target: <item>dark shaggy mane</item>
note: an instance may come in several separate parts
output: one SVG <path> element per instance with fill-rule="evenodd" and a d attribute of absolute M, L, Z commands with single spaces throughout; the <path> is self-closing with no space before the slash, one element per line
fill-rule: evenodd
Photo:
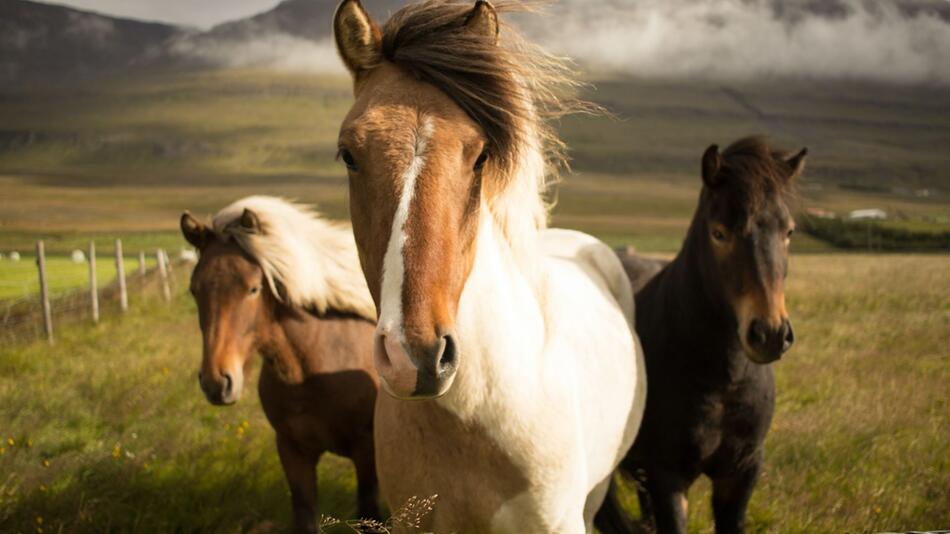
<path fill-rule="evenodd" d="M 512 170 L 532 131 L 536 131 L 548 161 L 556 166 L 565 162 L 563 144 L 544 120 L 571 112 L 594 108 L 568 96 L 578 85 L 566 61 L 552 56 L 525 41 L 511 28 L 502 24 L 498 41 L 463 28 L 474 3 L 437 0 L 429 0 L 408 5 L 393 14 L 382 30 L 382 53 L 385 58 L 444 91 L 484 130 L 493 162 L 503 169 Z M 514 11 L 526 11 L 525 3 L 511 0 L 500 0 L 492 4 L 499 15 Z"/>
<path fill-rule="evenodd" d="M 724 182 L 733 184 L 742 190 L 750 212 L 755 213 L 774 195 L 778 195 L 786 202 L 791 201 L 796 195 L 795 181 L 788 178 L 795 172 L 786 161 L 790 153 L 772 148 L 764 137 L 752 136 L 735 141 L 722 152 Z"/>

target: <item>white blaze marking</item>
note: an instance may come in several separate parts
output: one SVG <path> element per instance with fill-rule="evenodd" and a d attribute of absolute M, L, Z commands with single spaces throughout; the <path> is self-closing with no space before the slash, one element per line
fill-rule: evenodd
<path fill-rule="evenodd" d="M 414 193 L 416 181 L 425 164 L 426 149 L 434 129 L 431 119 L 427 117 L 423 121 L 416 135 L 416 142 L 412 159 L 402 175 L 402 189 L 398 205 L 393 219 L 390 238 L 384 259 L 381 289 L 381 310 L 377 330 L 381 334 L 401 334 L 402 322 L 402 290 L 404 275 L 404 262 L 403 249 L 407 239 L 405 227 Z"/>

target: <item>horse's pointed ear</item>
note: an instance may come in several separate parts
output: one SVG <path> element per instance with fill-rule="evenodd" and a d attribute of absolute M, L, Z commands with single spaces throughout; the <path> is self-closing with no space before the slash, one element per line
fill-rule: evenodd
<path fill-rule="evenodd" d="M 378 65 L 381 59 L 382 51 L 382 40 L 380 28 L 370 17 L 361 4 L 359 0 L 343 0 L 338 7 L 334 16 L 334 35 L 338 52 L 349 71 L 356 78 Z"/>
<path fill-rule="evenodd" d="M 722 180 L 719 174 L 721 169 L 721 158 L 717 144 L 713 144 L 707 148 L 702 157 L 702 176 L 704 184 L 711 188 L 720 184 Z"/>
<path fill-rule="evenodd" d="M 209 228 L 200 222 L 187 211 L 182 214 L 180 221 L 180 228 L 185 239 L 198 250 L 202 250 L 207 244 L 211 233 Z"/>
<path fill-rule="evenodd" d="M 499 31 L 499 25 L 497 13 L 491 3 L 486 0 L 477 0 L 473 8 L 467 16 L 465 22 L 465 27 L 469 30 L 497 42 Z"/>
<path fill-rule="evenodd" d="M 257 215 L 252 210 L 245 208 L 241 215 L 240 222 L 241 227 L 246 233 L 257 234 L 262 233 L 262 229 L 260 221 Z"/>
<path fill-rule="evenodd" d="M 786 163 L 788 164 L 792 171 L 788 178 L 789 182 L 790 181 L 796 178 L 804 171 L 805 165 L 805 161 L 807 154 L 807 148 L 802 148 L 798 153 L 786 159 Z"/>

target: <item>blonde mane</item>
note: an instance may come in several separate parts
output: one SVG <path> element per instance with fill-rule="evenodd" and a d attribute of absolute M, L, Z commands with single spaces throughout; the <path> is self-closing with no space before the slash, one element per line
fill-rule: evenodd
<path fill-rule="evenodd" d="M 259 264 L 271 290 L 278 300 L 290 305 L 311 309 L 322 315 L 330 310 L 354 314 L 376 322 L 376 308 L 367 288 L 361 269 L 353 235 L 348 226 L 323 219 L 310 208 L 275 197 L 263 196 L 250 196 L 237 201 L 219 211 L 213 218 L 213 230 L 220 235 L 229 237 Z M 240 223 L 245 208 L 253 211 L 260 223 L 260 232 L 249 232 Z"/>

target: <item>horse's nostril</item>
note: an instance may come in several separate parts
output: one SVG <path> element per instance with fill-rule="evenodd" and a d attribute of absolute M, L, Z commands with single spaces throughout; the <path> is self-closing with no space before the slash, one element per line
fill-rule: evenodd
<path fill-rule="evenodd" d="M 232 379 L 230 375 L 225 373 L 221 376 L 224 380 L 224 384 L 223 391 L 226 395 L 231 393 L 233 383 Z"/>
<path fill-rule="evenodd" d="M 793 327 L 789 320 L 785 320 L 784 324 L 784 328 L 785 332 L 782 351 L 785 352 L 791 348 L 795 341 L 795 337 Z"/>
<path fill-rule="evenodd" d="M 443 350 L 438 363 L 438 371 L 441 373 L 454 367 L 457 360 L 457 346 L 452 335 L 443 336 Z"/>
<path fill-rule="evenodd" d="M 753 319 L 750 324 L 748 335 L 748 341 L 751 346 L 761 346 L 766 344 L 768 335 L 767 334 L 767 330 L 764 322 L 759 319 Z"/>

